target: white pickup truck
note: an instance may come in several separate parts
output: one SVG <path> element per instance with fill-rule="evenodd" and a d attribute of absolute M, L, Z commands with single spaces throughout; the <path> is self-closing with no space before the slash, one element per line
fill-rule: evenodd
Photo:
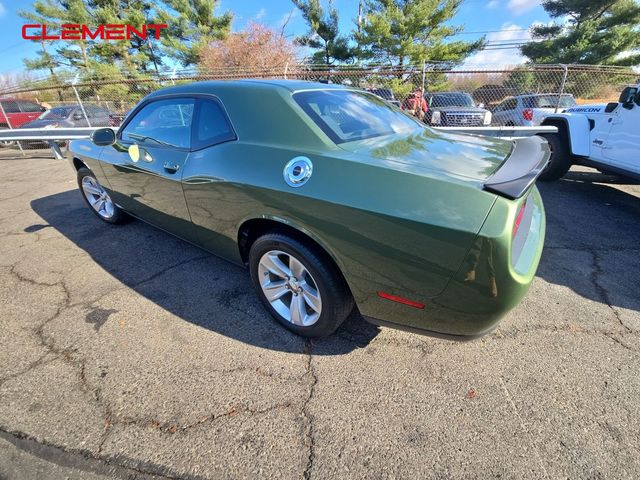
<path fill-rule="evenodd" d="M 569 108 L 560 113 L 551 114 L 544 119 L 542 125 L 556 126 L 559 132 L 540 134 L 548 140 L 552 153 L 549 164 L 539 178 L 547 181 L 559 179 L 568 171 L 572 164 L 586 165 L 602 171 L 640 179 L 640 85 L 626 87 L 620 95 L 619 101 L 606 104 L 582 105 Z"/>

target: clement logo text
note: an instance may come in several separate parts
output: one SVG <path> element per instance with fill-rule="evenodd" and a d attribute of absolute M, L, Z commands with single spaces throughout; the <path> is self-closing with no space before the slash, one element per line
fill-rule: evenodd
<path fill-rule="evenodd" d="M 88 26 L 84 24 L 64 24 L 59 27 L 51 26 L 43 24 L 26 24 L 22 26 L 22 38 L 26 40 L 51 41 L 64 40 L 93 40 L 97 39 L 104 40 L 129 40 L 133 37 L 145 39 L 151 36 L 156 39 L 160 39 L 161 31 L 168 28 L 168 24 L 153 24 L 143 25 L 139 27 L 125 24 L 111 24 L 99 25 L 95 27 Z"/>

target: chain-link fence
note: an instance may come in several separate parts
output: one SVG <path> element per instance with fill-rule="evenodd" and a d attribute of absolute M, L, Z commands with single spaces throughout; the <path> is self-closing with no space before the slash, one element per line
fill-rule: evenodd
<path fill-rule="evenodd" d="M 529 107 L 565 108 L 572 103 L 601 103 L 616 100 L 624 86 L 638 82 L 639 73 L 626 68 L 577 65 L 522 65 L 514 67 L 459 67 L 451 69 L 439 64 L 399 66 L 312 65 L 300 63 L 266 69 L 224 68 L 204 71 L 188 70 L 140 74 L 134 78 L 122 77 L 91 80 L 64 79 L 61 75 L 23 81 L 17 84 L 0 88 L 0 128 L 16 128 L 32 126 L 31 121 L 39 116 L 50 121 L 35 125 L 94 126 L 118 126 L 128 111 L 147 94 L 160 88 L 182 83 L 207 80 L 229 80 L 246 78 L 281 79 L 293 79 L 341 84 L 369 90 L 402 107 L 419 92 L 425 94 L 425 99 L 433 101 L 432 93 L 453 92 L 468 94 L 457 99 L 494 112 L 492 124 L 517 124 L 518 118 L 510 119 L 496 112 L 503 111 L 517 98 L 539 96 L 535 102 L 529 101 Z M 43 146 L 31 143 L 21 145 L 26 148 Z"/>

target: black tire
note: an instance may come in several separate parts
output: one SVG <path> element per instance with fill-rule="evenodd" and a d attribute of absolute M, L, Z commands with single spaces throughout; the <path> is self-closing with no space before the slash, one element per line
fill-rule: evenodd
<path fill-rule="evenodd" d="M 554 181 L 563 177 L 568 171 L 572 164 L 571 156 L 566 135 L 561 131 L 557 133 L 551 133 L 541 134 L 540 136 L 546 139 L 549 145 L 551 151 L 551 155 L 549 163 L 538 178 L 542 181 Z"/>
<path fill-rule="evenodd" d="M 98 185 L 100 185 L 92 171 L 85 167 L 81 167 L 77 173 L 77 180 L 79 189 L 82 196 L 91 211 L 101 220 L 110 224 L 120 224 L 124 223 L 130 219 L 130 217 L 116 205 L 112 201 L 113 210 L 113 214 L 108 216 L 101 214 L 93 207 L 83 189 L 83 180 L 87 177 L 91 178 Z M 109 198 L 107 193 L 107 198 Z"/>
<path fill-rule="evenodd" d="M 313 245 L 305 243 L 285 233 L 273 232 L 261 236 L 255 240 L 251 247 L 249 255 L 249 266 L 251 278 L 259 298 L 265 307 L 277 321 L 291 331 L 301 336 L 313 338 L 325 337 L 333 333 L 350 314 L 354 306 L 353 298 L 343 277 L 335 265 L 324 252 L 320 251 Z M 273 251 L 279 251 L 291 256 L 300 262 L 308 272 L 316 286 L 321 298 L 321 308 L 319 318 L 312 324 L 307 326 L 295 325 L 276 310 L 266 297 L 262 289 L 259 268 L 260 261 L 265 254 Z M 282 296 L 282 303 L 293 302 L 293 292 Z"/>
<path fill-rule="evenodd" d="M 11 148 L 17 146 L 17 142 L 15 141 L 0 141 L 0 148 Z M 0 125 L 0 130 L 4 131 L 9 129 L 9 127 L 4 125 L 2 125 L 1 127 Z"/>

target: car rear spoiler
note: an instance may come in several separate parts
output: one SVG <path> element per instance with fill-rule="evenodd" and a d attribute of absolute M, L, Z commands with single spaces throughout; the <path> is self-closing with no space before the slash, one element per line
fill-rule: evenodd
<path fill-rule="evenodd" d="M 550 156 L 550 150 L 546 140 L 538 136 L 534 136 L 514 140 L 513 150 L 501 167 L 487 179 L 483 189 L 510 199 L 515 199 L 524 195 L 533 184 L 548 164 Z"/>

